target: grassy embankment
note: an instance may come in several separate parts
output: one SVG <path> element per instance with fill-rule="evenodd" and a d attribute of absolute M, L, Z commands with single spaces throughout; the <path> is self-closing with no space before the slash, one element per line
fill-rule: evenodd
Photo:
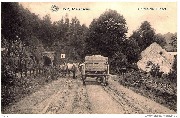
<path fill-rule="evenodd" d="M 124 86 L 131 89 L 132 90 L 138 93 L 139 93 L 144 96 L 154 100 L 155 101 L 175 111 L 177 111 L 177 80 L 174 80 L 168 76 L 164 76 L 160 78 L 156 77 L 152 77 L 151 75 L 148 75 L 144 73 L 137 71 L 133 71 L 135 72 L 130 72 L 125 74 L 124 76 L 120 75 L 119 78 L 119 83 Z"/>

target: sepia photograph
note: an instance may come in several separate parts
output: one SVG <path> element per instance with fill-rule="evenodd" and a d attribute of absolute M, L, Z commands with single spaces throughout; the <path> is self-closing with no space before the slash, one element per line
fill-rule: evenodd
<path fill-rule="evenodd" d="M 1 2 L 1 114 L 163 114 L 172 114 L 177 115 L 177 2 Z"/>

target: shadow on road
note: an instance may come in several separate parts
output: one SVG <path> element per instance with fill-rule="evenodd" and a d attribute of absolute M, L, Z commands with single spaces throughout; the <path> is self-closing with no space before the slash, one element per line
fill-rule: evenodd
<path fill-rule="evenodd" d="M 101 84 L 96 81 L 85 81 L 85 84 L 88 85 L 99 85 Z"/>

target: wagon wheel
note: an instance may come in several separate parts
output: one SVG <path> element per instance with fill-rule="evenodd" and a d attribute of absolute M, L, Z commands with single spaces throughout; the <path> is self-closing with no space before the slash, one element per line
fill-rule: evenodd
<path fill-rule="evenodd" d="M 97 77 L 96 80 L 98 83 L 103 83 L 103 77 Z"/>
<path fill-rule="evenodd" d="M 85 85 L 85 81 L 86 77 L 87 76 L 83 75 L 82 76 L 83 85 Z"/>
<path fill-rule="evenodd" d="M 106 82 L 105 81 L 104 86 L 108 86 L 108 82 Z"/>
<path fill-rule="evenodd" d="M 108 78 L 109 77 L 105 76 L 103 78 L 103 85 L 106 86 L 108 85 L 108 80 L 107 82 Z"/>

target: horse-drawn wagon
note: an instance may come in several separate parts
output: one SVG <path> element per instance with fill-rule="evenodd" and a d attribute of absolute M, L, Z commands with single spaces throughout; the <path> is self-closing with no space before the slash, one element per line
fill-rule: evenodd
<path fill-rule="evenodd" d="M 87 77 L 96 77 L 96 81 L 100 83 L 101 83 L 106 86 L 108 84 L 109 70 L 108 57 L 106 57 L 99 55 L 94 55 L 90 56 L 86 56 L 85 58 L 85 61 L 83 65 L 82 64 L 82 69 L 81 71 L 83 83 L 85 86 L 85 81 Z"/>

